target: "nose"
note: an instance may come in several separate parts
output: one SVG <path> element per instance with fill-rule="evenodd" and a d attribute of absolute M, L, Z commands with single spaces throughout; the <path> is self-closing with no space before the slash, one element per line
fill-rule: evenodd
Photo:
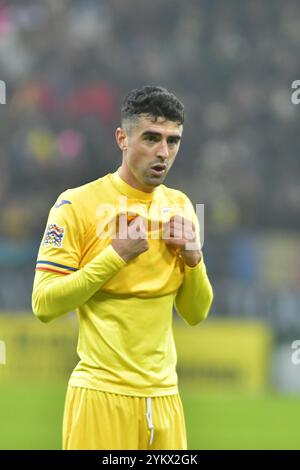
<path fill-rule="evenodd" d="M 158 151 L 157 156 L 164 159 L 168 158 L 169 154 L 169 150 L 167 141 L 165 140 L 161 140 L 160 145 L 158 149 Z"/>

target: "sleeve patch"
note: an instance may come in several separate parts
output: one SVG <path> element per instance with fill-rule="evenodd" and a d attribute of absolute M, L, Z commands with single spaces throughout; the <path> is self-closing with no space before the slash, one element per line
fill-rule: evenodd
<path fill-rule="evenodd" d="M 61 227 L 56 224 L 49 224 L 46 229 L 46 230 L 42 246 L 52 246 L 56 248 L 61 248 L 63 245 L 63 240 L 65 233 L 65 228 Z"/>

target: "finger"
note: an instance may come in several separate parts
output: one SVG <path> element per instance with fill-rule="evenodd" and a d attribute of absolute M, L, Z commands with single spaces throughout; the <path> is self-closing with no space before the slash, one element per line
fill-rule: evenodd
<path fill-rule="evenodd" d="M 171 217 L 169 221 L 170 225 L 178 224 L 182 224 L 183 218 L 184 217 L 177 215 L 175 215 Z"/>
<path fill-rule="evenodd" d="M 118 215 L 119 231 L 119 238 L 123 239 L 126 238 L 127 238 L 127 214 L 125 213 L 121 213 Z"/>
<path fill-rule="evenodd" d="M 140 216 L 138 216 L 129 224 L 128 229 L 128 233 L 130 237 L 130 238 L 134 239 L 147 238 L 147 232 L 145 224 L 143 218 Z"/>
<path fill-rule="evenodd" d="M 189 229 L 185 229 L 185 228 L 181 226 L 182 227 L 177 227 L 171 228 L 170 232 L 170 236 L 176 238 L 185 238 L 189 239 L 194 238 L 194 233 Z"/>
<path fill-rule="evenodd" d="M 168 239 L 170 240 L 165 240 L 166 245 L 168 245 L 176 247 L 181 248 L 185 247 L 186 243 L 186 240 L 182 239 Z"/>
<path fill-rule="evenodd" d="M 130 227 L 134 226 L 138 227 L 136 226 L 142 227 L 144 225 L 145 227 L 144 222 L 144 221 L 142 217 L 142 216 L 137 215 L 130 221 L 129 225 Z"/>
<path fill-rule="evenodd" d="M 136 214 L 130 213 L 128 213 L 126 214 L 128 226 L 130 226 L 134 224 L 138 223 L 138 222 L 141 217 L 142 216 L 140 216 Z"/>
<path fill-rule="evenodd" d="M 190 230 L 186 230 L 188 231 L 184 231 L 183 236 L 185 239 L 190 241 L 196 239 L 196 235 L 194 231 Z"/>
<path fill-rule="evenodd" d="M 141 236 L 141 238 L 146 238 L 147 234 L 147 231 L 145 222 L 143 218 L 141 217 L 140 216 L 140 221 L 138 223 L 138 228 L 140 232 Z"/>
<path fill-rule="evenodd" d="M 182 227 L 178 228 L 174 228 L 171 233 L 171 237 L 174 238 L 178 239 L 183 238 L 183 232 Z"/>
<path fill-rule="evenodd" d="M 188 219 L 181 217 L 177 219 L 170 219 L 169 223 L 170 225 L 170 227 L 183 227 L 188 230 L 195 230 L 195 227 L 192 221 Z"/>

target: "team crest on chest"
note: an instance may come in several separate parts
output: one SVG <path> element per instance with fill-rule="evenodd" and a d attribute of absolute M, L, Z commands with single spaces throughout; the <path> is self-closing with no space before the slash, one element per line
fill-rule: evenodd
<path fill-rule="evenodd" d="M 65 233 L 65 228 L 61 227 L 56 224 L 49 224 L 47 227 L 43 243 L 43 246 L 52 246 L 56 248 L 61 248 L 63 245 L 63 240 Z"/>

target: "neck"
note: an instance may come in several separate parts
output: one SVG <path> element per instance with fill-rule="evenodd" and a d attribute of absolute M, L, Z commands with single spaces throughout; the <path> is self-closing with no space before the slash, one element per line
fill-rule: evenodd
<path fill-rule="evenodd" d="M 155 188 L 151 186 L 147 186 L 140 183 L 135 177 L 127 166 L 127 165 L 122 164 L 118 169 L 118 173 L 122 180 L 126 182 L 129 185 L 134 188 L 144 192 L 149 193 L 153 192 Z"/>

